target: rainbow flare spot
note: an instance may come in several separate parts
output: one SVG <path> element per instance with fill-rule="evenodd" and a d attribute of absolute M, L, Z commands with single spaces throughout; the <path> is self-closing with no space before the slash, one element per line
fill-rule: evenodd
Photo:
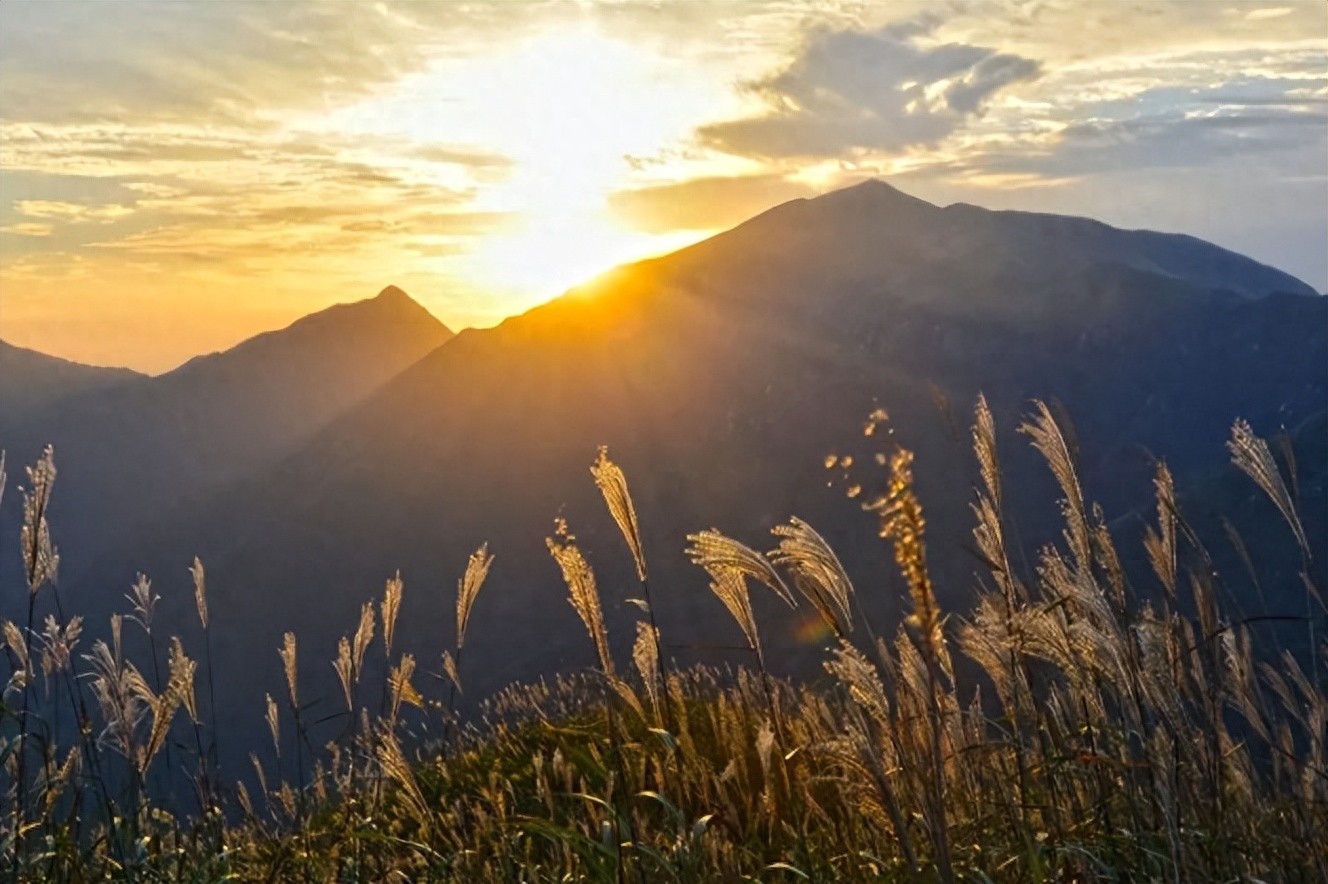
<path fill-rule="evenodd" d="M 834 629 L 818 614 L 813 612 L 801 618 L 793 630 L 794 637 L 799 644 L 818 645 L 834 638 Z"/>

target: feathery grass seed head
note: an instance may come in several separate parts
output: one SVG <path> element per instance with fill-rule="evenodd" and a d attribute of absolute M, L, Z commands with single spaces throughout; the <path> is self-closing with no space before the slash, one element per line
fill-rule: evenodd
<path fill-rule="evenodd" d="M 386 582 L 384 597 L 380 607 L 386 656 L 390 658 L 394 635 L 395 625 L 399 611 L 403 588 L 403 582 L 398 571 L 395 576 Z"/>
<path fill-rule="evenodd" d="M 190 569 L 190 572 L 193 582 L 196 607 L 200 622 L 205 631 L 208 627 L 208 610 L 206 594 L 204 567 L 200 559 L 196 556 Z"/>
<path fill-rule="evenodd" d="M 372 602 L 365 602 L 362 606 L 359 622 L 352 643 L 354 666 L 357 680 L 363 669 L 363 662 L 365 654 L 372 641 L 375 628 L 375 617 Z"/>
<path fill-rule="evenodd" d="M 788 525 L 778 525 L 771 532 L 781 538 L 778 548 L 769 554 L 770 561 L 787 569 L 793 574 L 795 586 L 815 607 L 824 621 L 841 637 L 852 631 L 851 613 L 852 583 L 835 553 L 821 535 L 803 520 L 793 516 Z"/>
<path fill-rule="evenodd" d="M 34 594 L 44 585 L 55 580 L 58 569 L 59 555 L 51 540 L 47 512 L 56 475 L 52 446 L 48 445 L 36 464 L 26 469 L 30 487 L 21 490 L 23 494 L 23 522 L 21 532 L 22 553 L 26 579 L 30 594 Z"/>
<path fill-rule="evenodd" d="M 1232 456 L 1232 462 L 1252 479 L 1274 503 L 1292 531 L 1304 555 L 1308 558 L 1310 554 L 1310 547 L 1295 506 L 1278 467 L 1265 440 L 1255 435 L 1248 422 L 1239 418 L 1233 425 L 1227 446 Z"/>
<path fill-rule="evenodd" d="M 464 646 L 465 634 L 475 600 L 486 579 L 494 557 L 488 552 L 486 543 L 481 545 L 469 558 L 464 576 L 458 584 L 456 611 L 457 647 L 459 652 Z"/>
<path fill-rule="evenodd" d="M 292 632 L 286 632 L 283 637 L 283 644 L 279 651 L 289 692 L 290 700 L 292 707 L 298 709 L 297 682 L 298 678 L 297 645 L 296 635 Z"/>
<path fill-rule="evenodd" d="M 776 570 L 762 554 L 713 528 L 686 536 L 691 545 L 685 550 L 690 559 L 709 573 L 714 580 L 721 571 L 733 571 L 746 578 L 754 579 L 766 586 L 791 607 L 798 606 L 795 598 Z"/>
<path fill-rule="evenodd" d="M 156 604 L 161 598 L 152 591 L 150 580 L 144 575 L 140 573 L 129 594 L 124 597 L 132 603 L 134 612 L 129 618 L 137 623 L 150 635 L 152 631 L 152 625 Z"/>
<path fill-rule="evenodd" d="M 600 490 L 609 511 L 619 528 L 633 556 L 639 579 L 643 581 L 648 579 L 638 520 L 624 473 L 620 467 L 608 458 L 608 446 L 600 446 L 596 462 L 590 468 L 596 484 Z"/>
<path fill-rule="evenodd" d="M 546 544 L 553 558 L 560 568 L 569 591 L 570 602 L 582 620 L 596 647 L 603 673 L 613 676 L 614 668 L 593 571 L 574 542 L 551 538 L 546 538 Z"/>

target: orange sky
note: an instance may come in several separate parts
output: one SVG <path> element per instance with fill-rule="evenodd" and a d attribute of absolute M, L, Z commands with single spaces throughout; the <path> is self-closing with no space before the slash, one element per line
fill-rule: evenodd
<path fill-rule="evenodd" d="M 406 289 L 452 328 L 492 324 L 610 266 L 685 245 L 784 200 L 879 175 L 926 199 L 1093 215 L 1111 223 L 1191 232 L 1284 268 L 1322 290 L 1328 283 L 1328 186 L 1322 159 L 1328 146 L 1328 15 L 1323 4 L 1001 2 L 969 7 L 931 4 L 541 2 L 508 4 L 298 3 L 4 3 L 0 12 L 0 338 L 82 361 L 160 371 L 332 303 L 371 296 L 389 282 Z"/>

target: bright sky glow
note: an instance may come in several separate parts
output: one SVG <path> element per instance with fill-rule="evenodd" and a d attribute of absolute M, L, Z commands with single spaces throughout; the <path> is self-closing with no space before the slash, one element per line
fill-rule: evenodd
<path fill-rule="evenodd" d="M 388 283 L 403 287 L 453 328 L 496 323 L 618 263 L 678 249 L 777 203 L 879 176 L 925 199 L 1090 215 L 1115 224 L 1190 232 L 1288 270 L 1320 289 L 1328 288 L 1328 8 L 1321 3 L 992 2 L 987 4 L 738 2 L 312 3 L 4 3 L 0 17 L 0 338 L 70 358 L 158 371 L 336 302 L 371 296 Z"/>

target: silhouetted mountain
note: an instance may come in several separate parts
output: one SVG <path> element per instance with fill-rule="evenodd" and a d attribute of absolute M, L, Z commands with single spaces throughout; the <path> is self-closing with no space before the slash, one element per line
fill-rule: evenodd
<path fill-rule="evenodd" d="M 88 366 L 0 341 L 0 428 L 30 423 L 34 414 L 69 398 L 82 394 L 100 392 L 143 376 L 129 369 Z"/>
<path fill-rule="evenodd" d="M 55 445 L 59 478 L 51 515 L 59 528 L 64 573 L 74 572 L 96 552 L 119 543 L 137 523 L 158 518 L 172 505 L 224 484 L 290 453 L 324 425 L 450 336 L 451 332 L 398 288 L 388 287 L 373 299 L 333 307 L 304 318 L 282 330 L 258 335 L 227 351 L 194 359 L 160 377 L 132 376 L 130 380 L 62 398 L 41 409 L 28 412 L 21 422 L 0 424 L 0 448 L 6 449 L 14 477 L 21 475 L 20 465 L 33 462 L 47 442 Z M 19 515 L 17 492 L 4 499 L 3 536 L 16 537 Z M 17 573 L 12 543 L 3 543 L 4 586 L 14 586 Z"/>
<path fill-rule="evenodd" d="M 851 453 L 873 473 L 862 421 L 877 404 L 889 410 L 898 440 L 916 450 L 918 490 L 928 514 L 929 552 L 944 604 L 966 599 L 979 566 L 967 550 L 973 477 L 966 432 L 973 398 L 984 390 L 1001 425 L 1012 542 L 1025 548 L 1058 535 L 1054 485 L 1015 427 L 1033 397 L 1058 401 L 1073 416 L 1086 490 L 1115 514 L 1144 505 L 1151 494 L 1152 456 L 1166 457 L 1182 484 L 1220 472 L 1230 421 L 1245 416 L 1261 434 L 1296 422 L 1328 405 L 1328 301 L 1287 275 L 1190 237 L 1123 231 L 1083 219 L 928 204 L 876 181 L 819 198 L 782 205 L 725 234 L 666 257 L 618 269 L 494 329 L 464 332 L 408 369 L 286 459 L 200 504 L 180 508 L 108 557 L 76 589 L 75 609 L 121 593 L 139 569 L 157 576 L 166 615 L 194 635 L 186 567 L 196 553 L 207 563 L 221 695 L 235 721 L 260 724 L 263 685 L 279 695 L 276 648 L 283 630 L 298 631 L 307 696 L 326 699 L 318 713 L 335 712 L 338 696 L 330 665 L 338 635 L 352 629 L 360 606 L 399 567 L 407 585 L 397 646 L 418 653 L 426 671 L 452 641 L 453 588 L 469 552 L 486 540 L 498 557 L 471 623 L 463 675 L 472 698 L 512 679 L 591 664 L 593 654 L 543 544 L 554 516 L 565 515 L 599 573 L 613 643 L 620 653 L 630 641 L 635 572 L 586 470 L 602 442 L 625 469 L 637 501 L 663 640 L 681 657 L 695 656 L 697 643 L 740 644 L 739 633 L 682 553 L 685 533 L 713 525 L 762 549 L 772 545 L 768 529 L 797 513 L 826 534 L 856 578 L 860 600 L 883 633 L 903 609 L 885 544 L 823 462 L 830 453 Z M 758 593 L 754 599 L 773 658 L 814 673 L 816 655 L 799 647 L 798 626 L 815 614 L 785 612 Z"/>

